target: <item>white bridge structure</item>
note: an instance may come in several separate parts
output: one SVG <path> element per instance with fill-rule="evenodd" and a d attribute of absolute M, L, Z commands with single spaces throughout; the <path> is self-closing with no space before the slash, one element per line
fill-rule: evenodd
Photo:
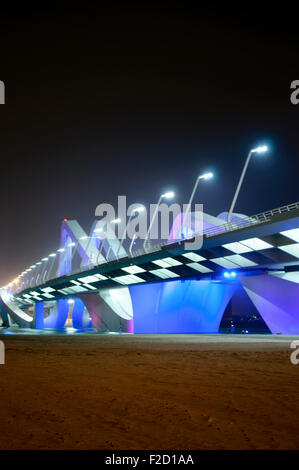
<path fill-rule="evenodd" d="M 98 331 L 109 331 L 135 333 L 217 333 L 226 306 L 239 288 L 245 291 L 272 333 L 299 334 L 299 202 L 248 217 L 241 214 L 233 214 L 230 223 L 223 222 L 228 214 L 224 213 L 216 217 L 203 213 L 203 229 L 201 233 L 193 233 L 192 237 L 202 237 L 202 244 L 198 249 L 190 250 L 189 245 L 190 240 L 180 239 L 179 234 L 182 230 L 182 214 L 175 220 L 168 239 L 143 246 L 139 241 L 123 243 L 115 236 L 115 232 L 109 224 L 104 235 L 98 231 L 96 222 L 89 236 L 76 220 L 64 220 L 61 229 L 61 242 L 59 247 L 24 271 L 8 286 L 0 292 L 1 317 L 5 325 L 16 323 L 22 327 L 59 329 L 71 325 L 75 329 L 93 328 Z M 193 213 L 191 219 L 195 219 L 198 215 Z"/>

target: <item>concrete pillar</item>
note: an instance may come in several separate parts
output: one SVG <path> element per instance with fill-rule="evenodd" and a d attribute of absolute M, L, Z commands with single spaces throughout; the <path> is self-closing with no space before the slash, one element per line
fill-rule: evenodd
<path fill-rule="evenodd" d="M 130 289 L 134 314 L 134 333 L 173 333 L 217 333 L 223 314 L 228 303 L 235 291 L 241 285 L 236 281 L 190 280 L 179 280 L 174 281 L 132 286 Z"/>
<path fill-rule="evenodd" d="M 241 276 L 240 280 L 245 290 L 257 309 L 272 333 L 275 334 L 279 333 L 286 334 L 299 334 L 299 285 L 295 279 L 297 279 L 294 272 L 294 281 L 292 282 L 291 272 L 288 280 L 274 276 L 270 274 L 265 274 L 254 276 Z"/>

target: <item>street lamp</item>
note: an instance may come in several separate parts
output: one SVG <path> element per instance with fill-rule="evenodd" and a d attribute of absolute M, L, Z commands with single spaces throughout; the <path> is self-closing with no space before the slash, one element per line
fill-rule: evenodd
<path fill-rule="evenodd" d="M 161 195 L 156 206 L 153 216 L 151 220 L 149 228 L 146 234 L 146 236 L 143 244 L 143 248 L 145 251 L 145 249 L 150 232 L 154 221 L 160 206 L 162 199 L 171 199 L 175 196 L 174 192 L 170 191 Z"/>
<path fill-rule="evenodd" d="M 197 177 L 196 181 L 191 194 L 188 204 L 186 212 L 183 219 L 182 228 L 183 234 L 184 236 L 184 229 L 185 221 L 190 210 L 192 202 L 200 180 L 207 180 L 213 178 L 213 173 L 209 172 L 201 175 Z"/>
<path fill-rule="evenodd" d="M 118 257 L 119 252 L 123 244 L 127 230 L 127 229 L 132 218 L 136 213 L 139 214 L 145 210 L 144 206 L 140 206 L 133 210 L 132 211 L 130 215 L 126 226 L 122 236 L 121 242 L 118 248 L 116 255 Z"/>
<path fill-rule="evenodd" d="M 250 150 L 244 165 L 235 193 L 231 206 L 228 213 L 227 222 L 229 223 L 231 222 L 231 218 L 239 193 L 245 174 L 252 155 L 254 153 L 263 153 L 267 151 L 268 147 L 264 145 Z"/>

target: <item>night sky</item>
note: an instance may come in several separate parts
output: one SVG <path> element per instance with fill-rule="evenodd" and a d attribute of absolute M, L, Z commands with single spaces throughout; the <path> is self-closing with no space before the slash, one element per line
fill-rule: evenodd
<path fill-rule="evenodd" d="M 200 186 L 196 201 L 203 203 L 205 212 L 216 215 L 229 208 L 240 173 L 249 149 L 265 142 L 270 148 L 270 152 L 252 159 L 236 208 L 238 212 L 252 214 L 298 201 L 299 107 L 290 103 L 290 83 L 299 77 L 297 24 L 291 10 L 284 13 L 273 8 L 263 12 L 249 4 L 234 12 L 218 8 L 207 10 L 196 6 L 181 7 L 174 4 L 142 7 L 130 2 L 108 2 L 111 7 L 101 8 L 99 3 L 83 2 L 80 9 L 52 5 L 39 11 L 29 5 L 2 10 L 0 20 L 0 78 L 6 84 L 6 104 L 0 107 L 1 205 L 0 285 L 5 284 L 36 261 L 58 247 L 60 224 L 64 217 L 77 219 L 86 231 L 90 230 L 96 206 L 102 202 L 115 204 L 118 195 L 127 194 L 128 203 L 155 203 L 162 191 L 173 189 L 178 203 L 187 203 L 196 175 L 206 170 L 214 171 L 215 179 Z"/>

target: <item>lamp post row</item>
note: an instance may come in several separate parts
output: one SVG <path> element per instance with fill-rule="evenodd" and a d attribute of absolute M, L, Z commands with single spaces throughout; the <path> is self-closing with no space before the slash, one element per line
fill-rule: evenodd
<path fill-rule="evenodd" d="M 231 219 L 235 205 L 237 201 L 242 184 L 249 164 L 252 156 L 255 153 L 265 153 L 269 148 L 265 145 L 250 150 L 247 157 L 243 168 L 241 174 L 227 217 L 227 223 L 231 224 Z M 198 176 L 194 185 L 183 219 L 182 225 L 183 229 L 187 217 L 189 214 L 194 197 L 199 184 L 200 180 L 208 180 L 213 177 L 213 173 L 209 172 Z M 148 238 L 159 209 L 159 207 L 163 199 L 172 199 L 174 196 L 174 192 L 170 191 L 160 195 L 160 196 L 150 223 L 143 245 L 143 249 L 145 250 L 148 242 Z M 129 224 L 132 218 L 136 213 L 140 213 L 144 210 L 144 206 L 140 206 L 133 211 L 130 216 L 125 229 L 116 255 L 118 254 L 123 244 L 126 232 Z M 48 261 L 49 257 L 54 257 L 57 253 L 51 253 L 48 257 L 44 258 L 39 262 L 32 266 L 21 274 L 18 278 L 22 277 L 25 273 L 29 272 L 43 262 Z M 112 223 L 117 224 L 122 220 L 116 219 L 110 222 Z M 135 237 L 133 237 L 129 250 L 131 252 Z M 61 253 L 66 249 L 61 248 L 56 251 Z M 75 246 L 74 242 L 67 244 L 67 246 Z M 91 237 L 83 237 L 86 238 L 93 238 Z"/>

